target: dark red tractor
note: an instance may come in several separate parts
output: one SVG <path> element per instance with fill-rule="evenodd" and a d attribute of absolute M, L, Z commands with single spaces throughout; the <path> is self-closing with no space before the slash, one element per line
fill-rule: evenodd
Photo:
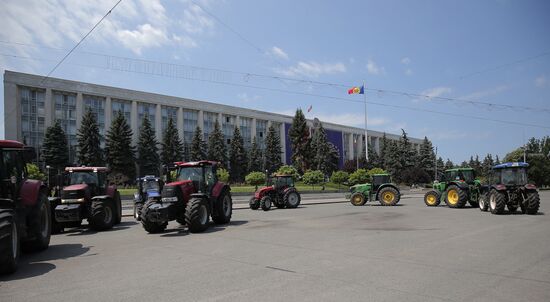
<path fill-rule="evenodd" d="M 21 248 L 25 251 L 40 251 L 48 248 L 50 240 L 51 228 L 51 213 L 47 187 L 39 180 L 32 180 L 27 178 L 28 174 L 26 164 L 34 158 L 34 149 L 25 147 L 21 142 L 0 140 L 0 269 L 0 273 L 12 273 L 16 270 Z"/>
<path fill-rule="evenodd" d="M 270 210 L 273 203 L 278 208 L 295 208 L 299 206 L 301 199 L 301 197 L 294 185 L 294 181 L 292 175 L 275 175 L 274 179 L 270 178 L 268 180 L 268 186 L 256 191 L 254 197 L 250 198 L 249 205 L 251 209 L 255 210 L 261 207 L 265 211 Z"/>
<path fill-rule="evenodd" d="M 50 198 L 54 214 L 53 233 L 63 232 L 64 228 L 77 227 L 81 225 L 83 219 L 87 219 L 91 229 L 98 231 L 106 230 L 121 222 L 122 213 L 121 198 L 116 186 L 108 185 L 107 174 L 109 170 L 105 167 L 69 167 L 65 168 L 65 172 L 62 181 L 65 185 L 58 196 Z"/>
<path fill-rule="evenodd" d="M 141 212 L 141 222 L 145 230 L 150 233 L 157 233 L 165 230 L 169 221 L 175 220 L 179 223 L 187 226 L 190 232 L 202 232 L 208 228 L 210 216 L 216 225 L 229 223 L 232 215 L 232 202 L 230 186 L 219 181 L 217 177 L 217 162 L 209 161 L 199 161 L 197 162 L 175 162 L 169 175 L 175 175 L 175 181 L 166 183 L 162 191 L 161 200 L 151 199 L 146 202 Z"/>

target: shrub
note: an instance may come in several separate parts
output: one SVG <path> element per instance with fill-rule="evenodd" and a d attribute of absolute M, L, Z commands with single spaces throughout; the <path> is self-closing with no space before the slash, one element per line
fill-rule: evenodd
<path fill-rule="evenodd" d="M 332 183 L 338 184 L 338 188 L 340 189 L 340 185 L 348 181 L 349 177 L 349 176 L 348 172 L 342 171 L 337 171 L 333 172 L 330 178 L 330 179 Z"/>
<path fill-rule="evenodd" d="M 303 182 L 308 185 L 311 185 L 313 189 L 315 185 L 318 185 L 324 183 L 324 175 L 321 171 L 317 170 L 313 170 L 315 171 L 309 171 L 303 174 Z"/>
<path fill-rule="evenodd" d="M 369 182 L 370 177 L 365 169 L 358 169 L 350 175 L 348 181 L 351 184 L 349 185 L 361 184 Z"/>
<path fill-rule="evenodd" d="M 292 175 L 294 180 L 295 180 L 299 179 L 299 175 L 298 171 L 294 166 L 288 165 L 284 165 L 279 168 L 276 173 L 279 174 L 288 175 Z"/>
<path fill-rule="evenodd" d="M 227 170 L 222 168 L 218 168 L 217 170 L 217 174 L 219 181 L 226 183 L 229 181 L 229 176 L 230 176 L 228 171 Z"/>
<path fill-rule="evenodd" d="M 38 166 L 37 165 L 28 163 L 26 166 L 27 167 L 28 177 L 30 179 L 41 180 L 45 180 L 45 175 L 40 171 Z"/>
<path fill-rule="evenodd" d="M 264 173 L 260 172 L 250 172 L 245 178 L 245 182 L 250 185 L 255 186 L 255 190 L 257 190 L 259 185 L 264 184 L 266 180 L 265 175 Z"/>
<path fill-rule="evenodd" d="M 369 170 L 368 169 L 368 173 L 369 177 L 370 177 L 375 174 L 385 174 L 388 172 L 384 170 L 385 169 L 374 167 L 376 168 L 373 168 Z"/>

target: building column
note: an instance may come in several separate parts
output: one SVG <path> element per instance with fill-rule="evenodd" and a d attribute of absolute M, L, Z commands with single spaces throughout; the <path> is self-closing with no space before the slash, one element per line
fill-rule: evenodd
<path fill-rule="evenodd" d="M 220 124 L 220 128 L 222 128 L 223 122 L 223 115 L 222 113 L 218 113 L 218 123 Z"/>
<path fill-rule="evenodd" d="M 55 103 L 53 102 L 53 98 L 52 89 L 50 88 L 46 88 L 45 95 L 44 105 L 45 125 L 45 129 L 46 129 L 52 125 L 55 119 Z"/>
<path fill-rule="evenodd" d="M 106 134 L 109 128 L 110 130 L 110 128 L 112 121 L 112 101 L 110 96 L 108 96 L 107 98 L 106 96 L 106 101 L 104 110 L 105 110 L 104 114 L 105 118 L 105 132 Z"/>
<path fill-rule="evenodd" d="M 4 81 L 4 133 L 5 139 L 12 140 L 17 140 L 21 142 L 23 141 L 21 123 L 21 104 L 20 100 L 18 96 L 18 89 L 16 84 L 10 83 Z"/>
<path fill-rule="evenodd" d="M 348 158 L 349 160 L 353 160 L 355 158 L 354 149 L 355 145 L 358 143 L 360 143 L 358 139 L 357 143 L 353 142 L 355 138 L 355 134 L 351 133 L 349 134 L 348 149 Z M 359 145 L 358 148 L 359 150 Z"/>
<path fill-rule="evenodd" d="M 130 124 L 133 134 L 132 140 L 135 144 L 137 142 L 138 134 L 139 134 L 138 123 L 138 112 L 137 108 L 138 106 L 137 101 L 132 101 L 131 108 L 131 126 Z"/>
<path fill-rule="evenodd" d="M 178 108 L 177 117 L 177 127 L 179 136 L 181 141 L 185 140 L 184 139 L 184 128 L 183 130 L 184 125 L 183 112 L 183 108 L 181 107 Z"/>
<path fill-rule="evenodd" d="M 157 141 L 161 142 L 162 140 L 162 117 L 161 104 L 157 104 L 156 106 L 155 123 L 155 130 Z"/>
<path fill-rule="evenodd" d="M 198 125 L 201 129 L 203 134 L 203 139 L 204 137 L 204 112 L 203 110 L 199 110 L 198 114 L 197 127 Z"/>
<path fill-rule="evenodd" d="M 257 119 L 255 118 L 253 118 L 251 124 L 251 141 L 253 142 L 254 139 L 256 135 L 257 131 Z M 256 138 L 257 142 L 259 138 Z"/>
<path fill-rule="evenodd" d="M 78 92 L 76 98 L 76 121 L 77 129 L 79 129 L 81 124 L 83 115 L 84 114 L 84 110 L 85 104 L 84 106 L 83 96 L 81 92 Z"/>
<path fill-rule="evenodd" d="M 280 123 L 280 134 L 281 148 L 282 152 L 281 157 L 283 164 L 289 164 L 286 160 L 286 148 L 287 150 L 286 142 L 285 123 Z M 288 146 L 289 148 L 291 147 L 289 146 Z"/>

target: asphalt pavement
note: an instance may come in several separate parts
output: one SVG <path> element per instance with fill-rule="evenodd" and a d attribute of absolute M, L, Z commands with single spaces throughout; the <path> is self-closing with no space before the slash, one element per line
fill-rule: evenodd
<path fill-rule="evenodd" d="M 0 277 L 0 301 L 276 301 L 550 301 L 550 217 L 544 213 L 550 210 L 550 192 L 542 192 L 541 213 L 533 216 L 518 214 L 495 215 L 481 212 L 477 208 L 451 209 L 444 206 L 427 208 L 418 193 L 407 195 L 396 207 L 384 207 L 377 204 L 355 207 L 348 203 L 306 204 L 317 200 L 310 199 L 297 209 L 274 209 L 268 212 L 245 209 L 234 211 L 231 224 L 223 226 L 212 226 L 206 233 L 190 234 L 176 223 L 171 223 L 164 234 L 147 234 L 140 225 L 127 216 L 114 230 L 98 233 L 80 227 L 52 237 L 50 248 L 44 252 L 22 256 L 20 269 L 14 275 Z"/>

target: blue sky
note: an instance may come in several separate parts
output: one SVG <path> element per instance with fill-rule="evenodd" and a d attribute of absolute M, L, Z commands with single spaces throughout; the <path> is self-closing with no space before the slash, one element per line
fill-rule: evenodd
<path fill-rule="evenodd" d="M 347 88 L 365 81 L 367 88 L 384 91 L 367 90 L 368 101 L 391 106 L 411 107 L 421 111 L 370 104 L 369 109 L 369 129 L 399 133 L 402 127 L 413 137 L 429 137 L 438 148 L 440 155 L 457 163 L 476 154 L 483 158 L 487 152 L 501 156 L 523 143 L 523 138 L 550 135 L 550 113 L 539 108 L 550 109 L 550 54 L 515 64 L 511 63 L 550 52 L 550 1 L 290 1 L 206 0 L 137 1 L 123 0 L 119 6 L 51 76 L 289 114 L 297 108 L 314 108 L 306 117 L 361 127 L 364 122 L 363 107 L 360 103 L 308 95 L 312 94 L 361 101 L 361 96 L 347 96 Z M 0 3 L 0 68 L 46 75 L 55 64 L 97 21 L 116 1 L 71 1 L 7 0 Z M 128 63 L 113 56 L 170 63 L 187 77 L 120 71 L 121 67 L 130 68 Z M 436 97 L 538 108 L 534 110 L 497 108 L 455 101 L 444 101 Z M 547 128 L 526 126 L 460 117 L 456 114 L 539 125 Z M 259 77 L 245 73 L 340 84 L 346 87 Z M 238 72 L 242 74 L 200 70 L 175 65 L 193 66 Z M 386 92 L 395 91 L 432 96 L 422 97 Z M 2 90 L 0 113 L 3 119 L 3 94 Z M 447 115 L 427 111 L 445 112 Z M 245 86 L 270 88 L 258 89 Z"/>

